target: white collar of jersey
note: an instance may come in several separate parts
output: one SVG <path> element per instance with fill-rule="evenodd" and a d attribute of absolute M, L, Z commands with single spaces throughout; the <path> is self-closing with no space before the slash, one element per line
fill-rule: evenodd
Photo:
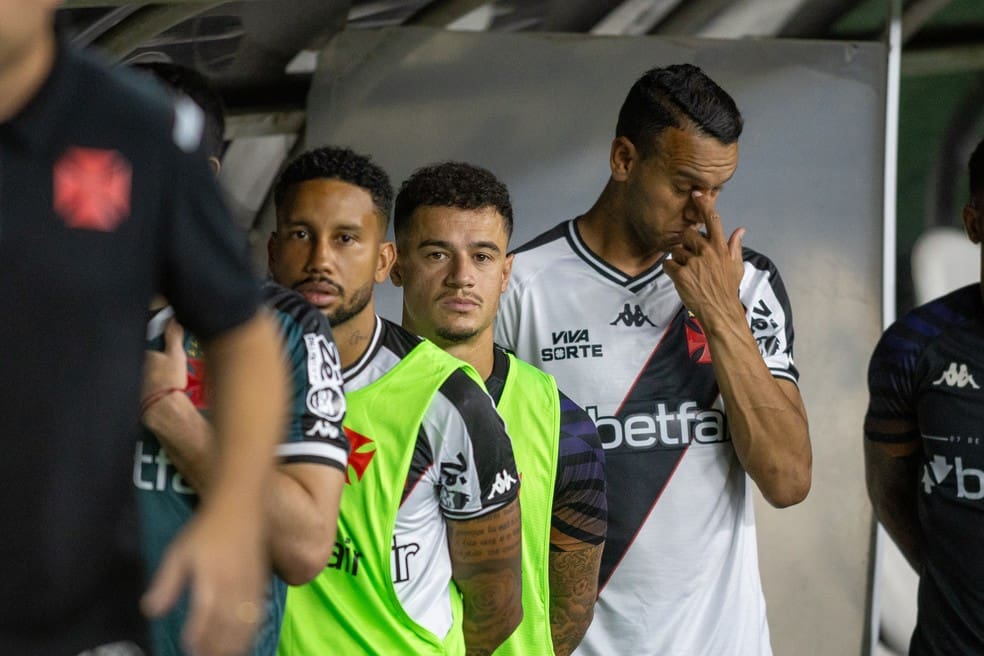
<path fill-rule="evenodd" d="M 663 262 L 666 257 L 665 253 L 648 269 L 633 277 L 629 276 L 605 261 L 592 251 L 583 240 L 576 227 L 576 220 L 572 219 L 567 224 L 568 240 L 573 251 L 590 266 L 607 278 L 620 285 L 628 288 L 632 291 L 636 292 L 662 274 L 663 270 Z"/>
<path fill-rule="evenodd" d="M 378 350 L 382 334 L 383 323 L 380 317 L 376 314 L 373 331 L 369 344 L 363 355 L 354 364 L 342 370 L 343 380 L 346 384 L 359 375 L 366 366 L 373 358 Z"/>

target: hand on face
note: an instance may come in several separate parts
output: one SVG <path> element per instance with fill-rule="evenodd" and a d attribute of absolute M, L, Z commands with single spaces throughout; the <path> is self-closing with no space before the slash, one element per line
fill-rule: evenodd
<path fill-rule="evenodd" d="M 695 228 L 684 231 L 680 243 L 671 248 L 669 258 L 664 263 L 664 270 L 673 282 L 684 303 L 705 325 L 710 320 L 733 311 L 737 306 L 738 291 L 743 273 L 742 240 L 746 229 L 738 227 L 726 241 L 720 217 L 715 211 L 713 201 L 708 195 L 699 191 L 693 191 L 692 200 L 701 216 L 707 232 L 703 234 Z"/>

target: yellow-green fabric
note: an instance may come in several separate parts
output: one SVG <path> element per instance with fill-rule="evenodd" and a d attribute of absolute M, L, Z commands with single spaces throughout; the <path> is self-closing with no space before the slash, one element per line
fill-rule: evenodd
<path fill-rule="evenodd" d="M 454 622 L 446 637 L 440 638 L 415 622 L 403 609 L 392 582 L 391 551 L 395 523 L 421 420 L 435 393 L 453 372 L 462 367 L 474 378 L 478 378 L 473 369 L 424 340 L 387 373 L 375 382 L 346 394 L 347 410 L 344 426 L 352 446 L 346 484 L 342 495 L 335 548 L 330 564 L 310 583 L 288 590 L 287 605 L 278 651 L 279 656 L 437 655 L 458 656 L 465 654 L 461 596 L 452 582 L 450 592 Z M 361 474 L 351 463 L 363 462 L 370 453 L 371 458 Z"/>
<path fill-rule="evenodd" d="M 549 619 L 549 549 L 553 502 L 559 448 L 560 404 L 557 386 L 552 376 L 510 355 L 510 365 L 497 409 L 512 440 L 514 455 L 521 480 L 519 494 L 522 522 L 522 582 L 523 620 L 512 636 L 494 652 L 497 656 L 545 656 L 554 654 Z"/>

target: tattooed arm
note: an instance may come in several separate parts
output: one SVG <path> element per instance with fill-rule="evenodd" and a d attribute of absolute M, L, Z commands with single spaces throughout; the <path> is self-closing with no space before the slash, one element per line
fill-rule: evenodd
<path fill-rule="evenodd" d="M 550 606 L 550 625 L 555 656 L 569 656 L 582 640 L 593 618 L 594 603 L 597 597 L 599 573 L 607 528 L 607 505 L 603 449 L 595 426 L 586 412 L 563 393 L 559 392 L 561 416 L 556 480 L 552 511 L 549 562 Z"/>
<path fill-rule="evenodd" d="M 597 594 L 598 578 L 603 545 L 586 545 L 586 548 L 574 551 L 552 551 L 549 556 L 550 610 L 550 623 L 555 656 L 569 656 L 582 640 L 593 618 L 593 610 Z"/>
<path fill-rule="evenodd" d="M 464 609 L 463 627 L 467 656 L 485 656 L 490 654 L 510 636 L 522 620 L 521 585 L 521 531 L 519 501 L 515 499 L 505 506 L 487 515 L 467 520 L 448 520 L 448 537 L 452 566 L 452 577 L 463 595 Z"/>

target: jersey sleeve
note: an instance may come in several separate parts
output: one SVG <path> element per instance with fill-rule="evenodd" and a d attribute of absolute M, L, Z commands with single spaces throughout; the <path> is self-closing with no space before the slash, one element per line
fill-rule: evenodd
<path fill-rule="evenodd" d="M 247 321 L 254 315 L 259 302 L 258 283 L 251 269 L 246 236 L 231 220 L 201 146 L 202 120 L 199 109 L 188 101 L 178 101 L 175 105 L 171 144 L 161 152 L 169 165 L 164 167 L 171 193 L 166 194 L 159 221 L 158 241 L 160 252 L 159 289 L 174 307 L 179 321 L 189 330 L 205 340 Z"/>
<path fill-rule="evenodd" d="M 561 418 L 557 474 L 554 495 L 550 547 L 552 551 L 567 551 L 577 549 L 580 544 L 598 545 L 604 542 L 607 530 L 607 504 L 603 448 L 596 427 L 586 412 L 563 393 L 559 391 Z"/>
<path fill-rule="evenodd" d="M 746 249 L 745 253 L 744 270 L 740 291 L 741 300 L 746 310 L 746 316 L 750 329 L 765 362 L 774 377 L 798 382 L 798 373 L 793 360 L 793 347 L 794 335 L 791 305 L 779 272 L 768 258 Z"/>
<path fill-rule="evenodd" d="M 901 321 L 892 325 L 881 337 L 869 361 L 868 376 L 869 403 L 865 418 L 865 435 L 867 439 L 882 442 L 907 442 L 913 439 L 912 433 L 887 431 L 879 428 L 888 425 L 915 426 L 917 421 L 914 388 L 915 369 L 920 350 L 920 341 L 907 334 L 906 325 Z"/>
<path fill-rule="evenodd" d="M 519 485 L 519 478 L 510 441 L 504 425 L 487 393 L 460 368 L 448 378 L 434 396 L 424 416 L 422 427 L 429 441 L 436 460 L 441 509 L 447 519 L 464 520 L 482 516 L 501 508 L 517 497 Z"/>
<path fill-rule="evenodd" d="M 346 408 L 339 354 L 327 321 L 321 313 L 296 293 L 269 283 L 263 290 L 265 303 L 274 310 L 279 321 L 292 384 L 291 413 L 285 440 L 278 447 L 277 454 L 282 463 L 312 463 L 323 464 L 346 471 L 349 444 L 342 427 Z"/>

